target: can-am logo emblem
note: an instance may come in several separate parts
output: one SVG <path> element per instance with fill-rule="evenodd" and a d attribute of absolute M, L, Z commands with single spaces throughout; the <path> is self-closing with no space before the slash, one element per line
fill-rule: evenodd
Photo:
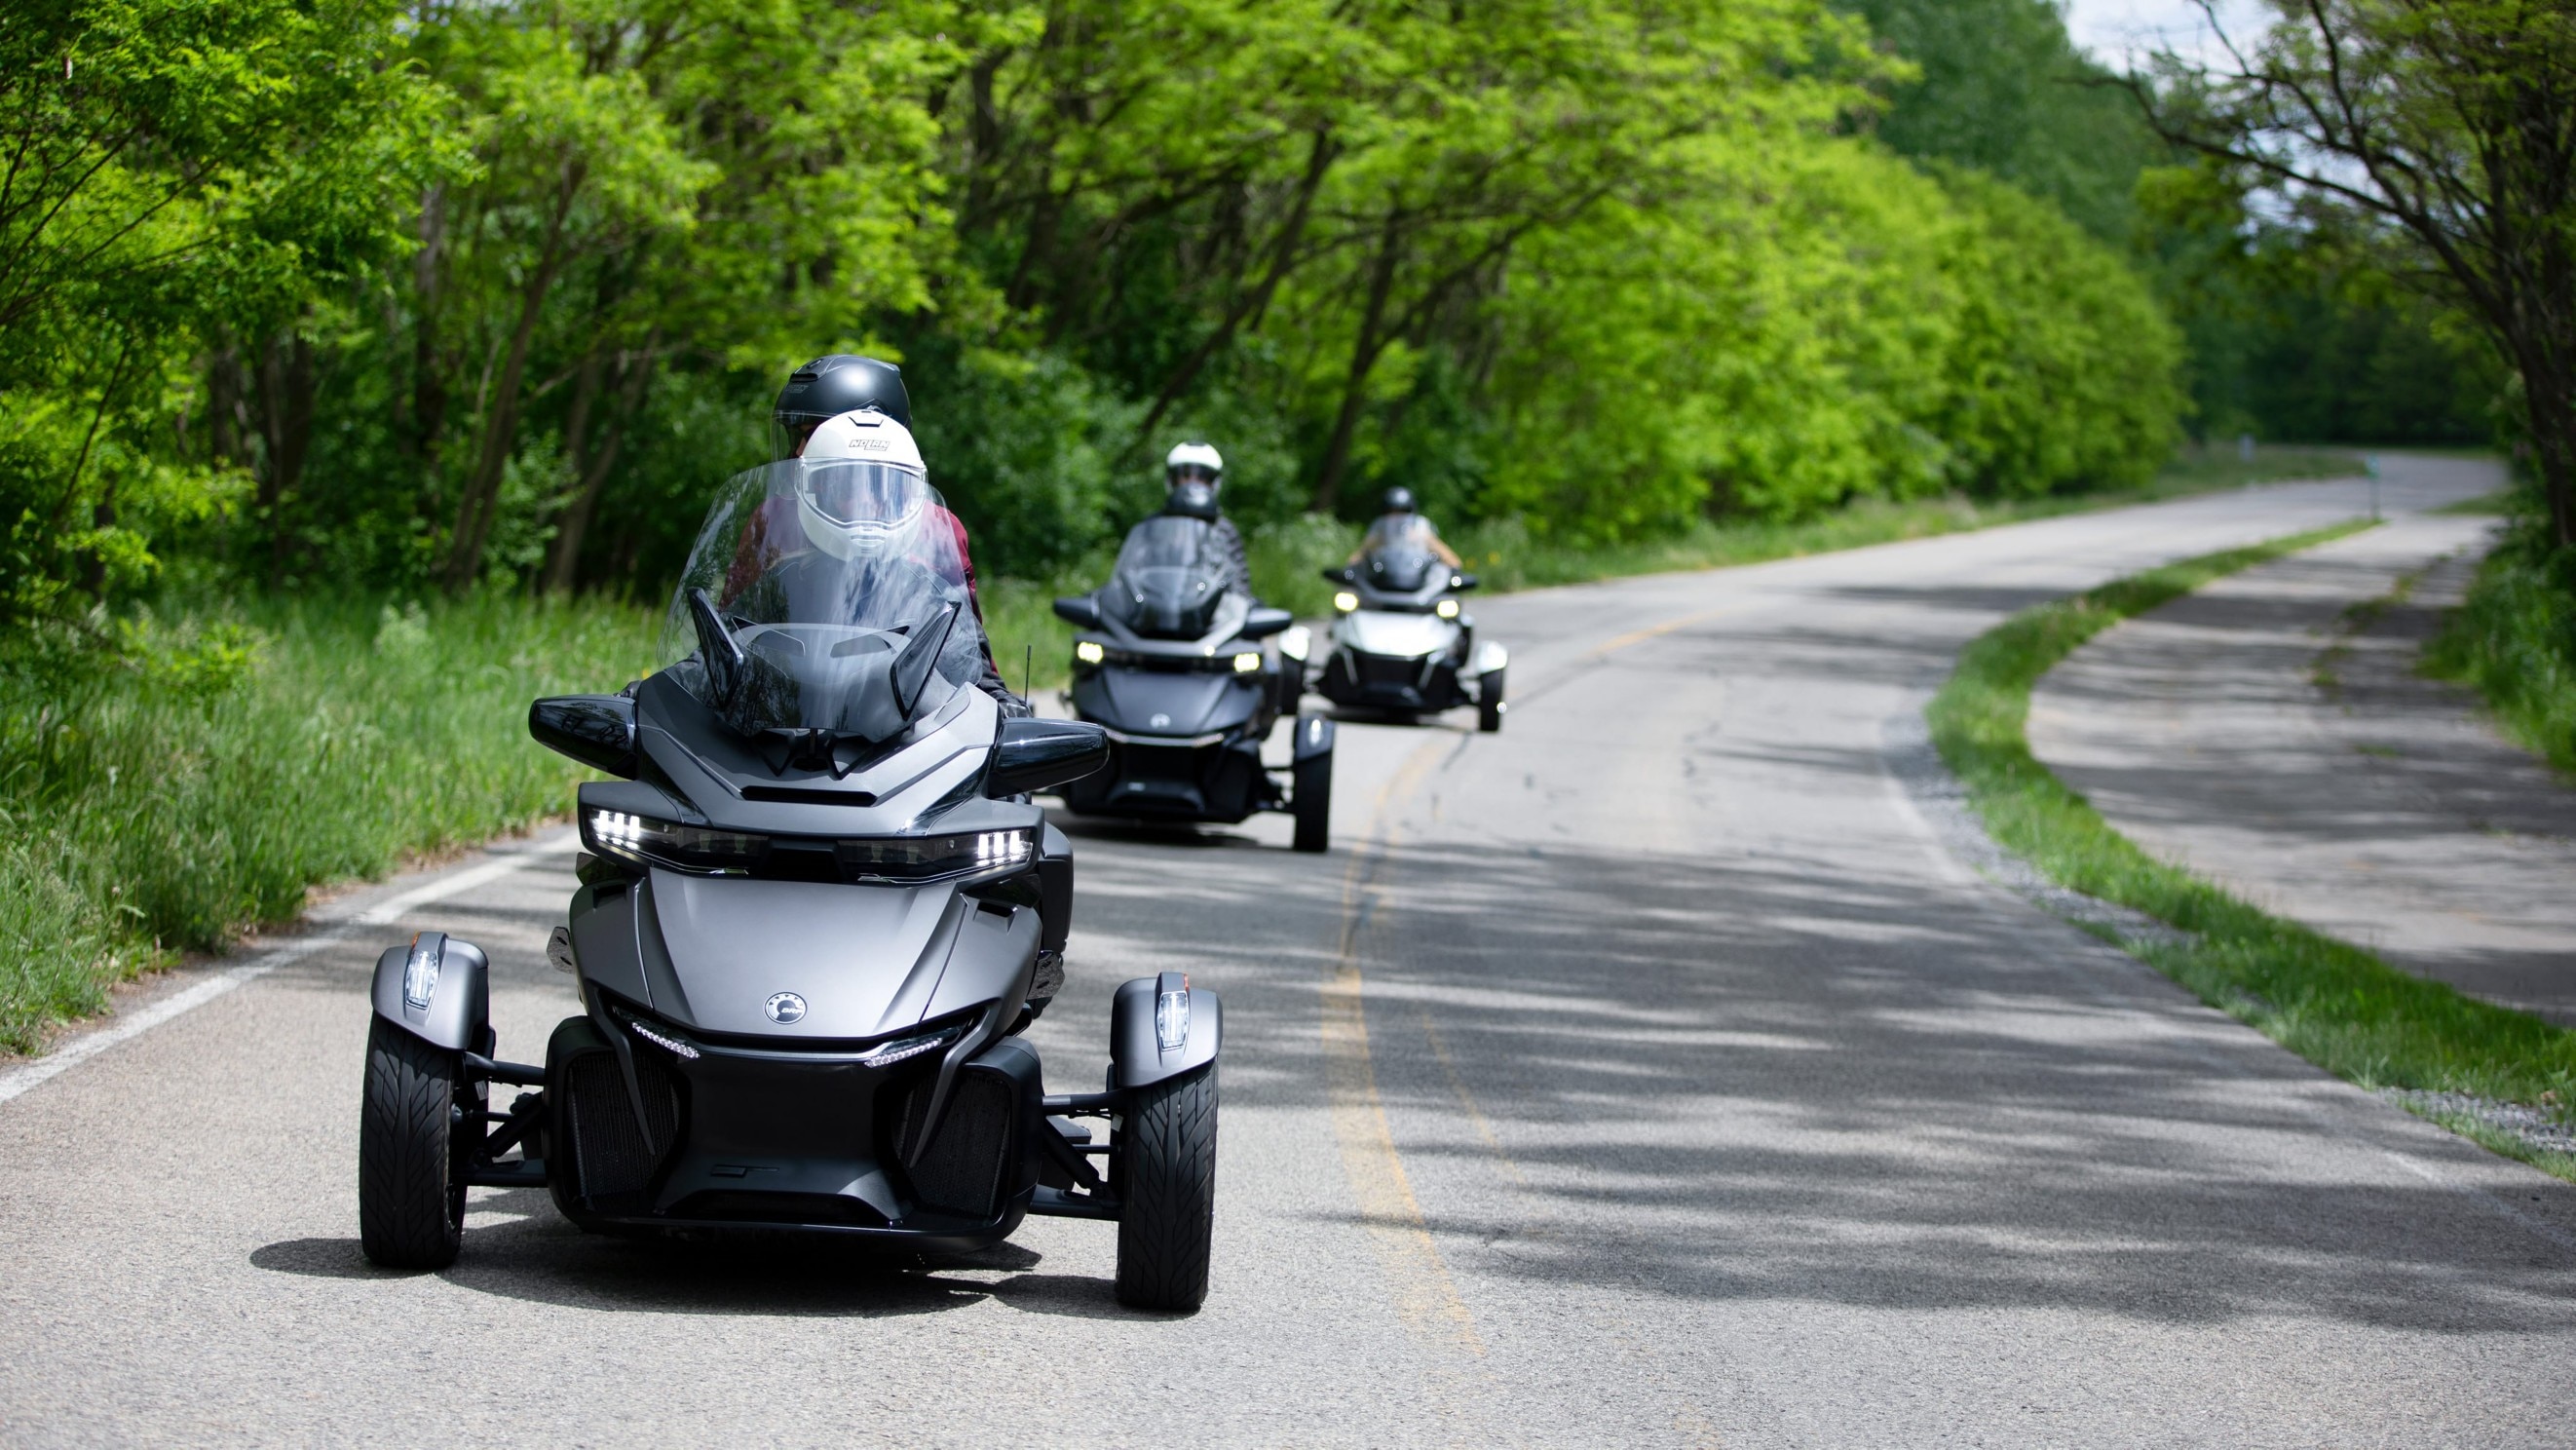
<path fill-rule="evenodd" d="M 1149 727 L 1157 729 L 1168 728 L 1171 723 L 1171 717 L 1165 713 L 1154 713 L 1149 720 Z"/>
<path fill-rule="evenodd" d="M 800 995 L 790 992 L 781 992 L 769 997 L 765 1005 L 766 1014 L 772 1021 L 784 1025 L 793 1024 L 801 1020 L 807 1013 L 807 1003 Z"/>

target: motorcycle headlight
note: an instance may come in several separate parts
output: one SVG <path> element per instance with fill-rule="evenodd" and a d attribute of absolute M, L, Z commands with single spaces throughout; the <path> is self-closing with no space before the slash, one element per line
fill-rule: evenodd
<path fill-rule="evenodd" d="M 1104 661 L 1106 653 L 1104 647 L 1097 642 L 1085 640 L 1076 642 L 1074 653 L 1077 661 L 1083 664 L 1096 665 Z"/>
<path fill-rule="evenodd" d="M 928 836 L 846 839 L 836 843 L 836 854 L 844 872 L 858 879 L 918 881 L 1018 868 L 1030 861 L 1034 847 L 1034 831 L 1028 828 Z"/>
<path fill-rule="evenodd" d="M 641 866 L 658 865 L 696 874 L 744 874 L 767 854 L 769 842 L 767 837 L 678 824 L 620 811 L 592 808 L 584 810 L 581 826 L 584 842 L 594 853 Z"/>
<path fill-rule="evenodd" d="M 1246 652 L 1233 655 L 1232 668 L 1238 674 L 1255 672 L 1261 668 L 1262 656 L 1256 652 Z"/>
<path fill-rule="evenodd" d="M 1440 619 L 1452 620 L 1458 617 L 1460 610 L 1458 601 L 1451 599 L 1440 599 L 1435 606 L 1435 612 Z"/>
<path fill-rule="evenodd" d="M 1338 591 L 1333 597 L 1333 606 L 1338 612 L 1348 613 L 1356 610 L 1359 602 L 1355 593 L 1350 591 Z"/>

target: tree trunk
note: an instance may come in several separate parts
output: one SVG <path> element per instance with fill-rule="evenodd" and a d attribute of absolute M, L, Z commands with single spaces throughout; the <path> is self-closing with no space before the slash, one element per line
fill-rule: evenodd
<path fill-rule="evenodd" d="M 445 251 L 446 192 L 442 186 L 432 186 L 424 193 L 419 228 L 421 246 L 413 261 L 417 302 L 408 426 L 397 434 L 425 474 L 435 466 L 449 395 L 438 343 L 443 290 Z"/>
<path fill-rule="evenodd" d="M 576 582 L 581 551 L 600 496 L 622 446 L 623 433 L 638 410 L 652 370 L 658 329 L 641 350 L 628 353 L 622 359 L 618 398 L 596 447 L 585 457 L 576 453 L 579 488 L 558 524 L 543 582 L 549 592 L 569 592 Z"/>
<path fill-rule="evenodd" d="M 1369 290 L 1346 377 L 1341 404 L 1319 473 L 1314 495 L 1315 509 L 1328 514 L 1335 510 L 1358 420 L 1364 405 L 1367 380 L 1388 339 L 1380 332 L 1400 255 L 1404 212 L 1391 206 L 1383 224 L 1377 254 L 1373 262 Z"/>
<path fill-rule="evenodd" d="M 516 436 L 527 355 L 544 301 L 561 264 L 563 233 L 584 172 L 578 163 L 568 166 L 538 262 L 522 290 L 519 313 L 486 413 L 481 450 L 462 499 L 445 580 L 450 592 L 462 593 L 477 578 L 497 506 L 498 491 Z"/>
<path fill-rule="evenodd" d="M 271 534 L 270 582 L 273 587 L 283 577 L 291 536 L 283 510 L 297 492 L 310 441 L 316 389 L 314 362 L 310 340 L 298 331 L 271 338 L 263 344 L 259 378 L 261 420 L 266 456 L 259 486 L 258 502 Z"/>

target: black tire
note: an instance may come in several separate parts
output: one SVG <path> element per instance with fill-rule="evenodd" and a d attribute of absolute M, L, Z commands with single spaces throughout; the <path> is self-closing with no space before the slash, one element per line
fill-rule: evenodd
<path fill-rule="evenodd" d="M 1298 852 L 1318 853 L 1328 850 L 1333 757 L 1327 752 L 1295 761 L 1292 771 L 1290 806 L 1295 826 L 1292 847 Z"/>
<path fill-rule="evenodd" d="M 1141 1089 L 1120 1129 L 1118 1169 L 1120 1203 L 1116 1289 L 1117 1300 L 1131 1308 L 1171 1312 L 1196 1311 L 1207 1295 L 1212 1248 L 1218 1109 L 1217 1071 L 1212 1063 L 1203 1073 Z"/>
<path fill-rule="evenodd" d="M 1478 729 L 1484 733 L 1498 733 L 1502 727 L 1505 710 L 1505 671 L 1493 670 L 1480 677 L 1478 695 Z"/>
<path fill-rule="evenodd" d="M 371 1262 L 387 1268 L 431 1270 L 447 1267 L 459 1254 L 466 1190 L 455 1150 L 461 1055 L 436 1048 L 380 1018 L 373 1018 L 369 1037 L 361 1123 L 359 1203 L 362 1251 Z"/>
<path fill-rule="evenodd" d="M 1306 691 L 1305 666 L 1303 662 L 1281 655 L 1279 662 L 1280 671 L 1275 692 L 1277 713 L 1282 717 L 1293 719 Z"/>

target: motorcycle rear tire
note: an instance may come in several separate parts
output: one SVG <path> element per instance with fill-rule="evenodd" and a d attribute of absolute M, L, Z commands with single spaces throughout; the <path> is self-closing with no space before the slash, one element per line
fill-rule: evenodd
<path fill-rule="evenodd" d="M 1502 727 L 1505 708 L 1505 673 L 1501 670 L 1493 670 L 1480 678 L 1478 693 L 1478 728 L 1481 733 L 1498 733 Z"/>

